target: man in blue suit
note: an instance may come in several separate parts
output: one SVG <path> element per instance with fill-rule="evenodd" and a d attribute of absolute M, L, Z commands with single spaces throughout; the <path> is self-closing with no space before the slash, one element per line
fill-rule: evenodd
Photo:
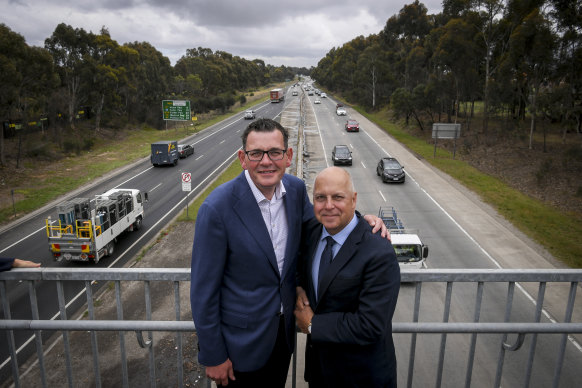
<path fill-rule="evenodd" d="M 313 197 L 315 217 L 320 222 L 305 229 L 307 245 L 299 265 L 299 282 L 297 306 L 295 313 L 298 327 L 308 335 L 306 349 L 305 378 L 311 388 L 328 387 L 367 387 L 396 387 L 396 361 L 391 326 L 400 286 L 400 270 L 393 248 L 389 241 L 371 233 L 367 224 L 355 210 L 357 197 L 349 173 L 341 168 L 331 167 L 319 173 L 315 181 Z"/>
<path fill-rule="evenodd" d="M 206 367 L 206 375 L 220 386 L 249 387 L 284 387 L 294 343 L 295 326 L 293 313 L 296 295 L 296 268 L 302 229 L 310 220 L 314 220 L 313 207 L 309 200 L 303 181 L 284 172 L 290 166 L 293 152 L 288 146 L 288 132 L 278 123 L 269 119 L 258 119 L 250 124 L 242 135 L 242 148 L 237 154 L 244 171 L 236 178 L 220 186 L 210 194 L 199 209 L 196 223 L 191 266 L 191 306 L 199 344 L 199 362 Z M 371 225 L 377 224 L 374 231 L 384 226 L 380 219 L 373 216 L 369 218 Z"/>

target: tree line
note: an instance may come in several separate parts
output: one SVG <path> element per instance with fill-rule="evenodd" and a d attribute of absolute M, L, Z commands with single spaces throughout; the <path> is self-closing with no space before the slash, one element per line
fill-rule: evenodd
<path fill-rule="evenodd" d="M 340 47 L 331 49 L 312 72 L 312 77 L 319 83 L 332 91 L 342 93 L 347 99 L 370 109 L 378 109 L 389 104 L 396 115 L 415 122 L 423 130 L 425 121 L 438 122 L 457 121 L 459 114 L 463 114 L 469 126 L 474 115 L 475 102 L 482 102 L 482 119 L 479 123 L 483 131 L 487 132 L 490 118 L 496 116 L 510 127 L 520 120 L 526 120 L 530 128 L 530 149 L 532 135 L 540 118 L 560 124 L 564 134 L 568 131 L 582 133 L 582 6 L 580 1 L 560 0 L 443 0 L 443 13 L 429 15 L 425 6 L 416 0 L 388 19 L 383 30 L 367 37 L 360 36 Z"/>
<path fill-rule="evenodd" d="M 43 47 L 28 46 L 23 36 L 0 23 L 0 119 L 2 123 L 0 141 L 17 133 L 19 129 L 44 130 L 47 126 L 73 132 L 98 132 L 102 128 L 123 128 L 128 125 L 145 124 L 162 129 L 161 101 L 165 99 L 189 99 L 195 114 L 219 109 L 226 110 L 236 102 L 245 99 L 244 93 L 272 83 L 291 79 L 298 73 L 308 74 L 308 69 L 269 65 L 258 59 L 249 60 L 224 52 L 199 47 L 190 49 L 172 67 L 170 60 L 148 42 L 134 42 L 121 45 L 112 38 L 105 27 L 97 34 L 61 23 L 45 41 Z M 2 144 L 0 144 L 1 165 L 6 163 Z"/>

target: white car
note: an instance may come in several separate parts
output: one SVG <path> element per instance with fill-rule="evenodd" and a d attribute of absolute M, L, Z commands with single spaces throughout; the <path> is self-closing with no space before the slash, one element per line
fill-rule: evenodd
<path fill-rule="evenodd" d="M 323 92 L 321 94 L 321 98 L 327 98 L 327 94 Z"/>
<path fill-rule="evenodd" d="M 245 121 L 247 119 L 255 119 L 255 112 L 252 110 L 248 110 L 246 111 L 245 112 L 244 117 Z"/>
<path fill-rule="evenodd" d="M 346 116 L 347 114 L 346 109 L 342 107 L 338 107 L 336 110 L 336 114 L 339 116 Z"/>
<path fill-rule="evenodd" d="M 314 102 L 314 104 L 321 104 L 321 101 L 319 99 L 315 99 Z"/>

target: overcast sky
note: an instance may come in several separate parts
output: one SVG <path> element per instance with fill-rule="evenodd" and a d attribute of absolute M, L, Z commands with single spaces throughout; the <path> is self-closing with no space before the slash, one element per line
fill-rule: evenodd
<path fill-rule="evenodd" d="M 333 47 L 338 47 L 360 35 L 367 36 L 381 31 L 389 17 L 398 13 L 405 4 L 412 4 L 413 0 L 165 0 L 0 0 L 0 23 L 6 24 L 11 30 L 24 36 L 28 45 L 44 47 L 44 39 L 50 37 L 60 22 L 98 34 L 103 26 L 108 29 L 112 38 L 120 44 L 137 41 L 148 42 L 170 59 L 172 65 L 191 48 L 203 47 L 227 52 L 248 59 L 263 59 L 267 64 L 306 67 L 316 66 L 318 62 Z M 442 0 L 423 0 L 429 14 L 441 13 Z"/>

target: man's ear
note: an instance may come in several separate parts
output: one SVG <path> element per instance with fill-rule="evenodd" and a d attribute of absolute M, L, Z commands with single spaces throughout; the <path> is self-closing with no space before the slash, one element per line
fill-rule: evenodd
<path fill-rule="evenodd" d="M 248 169 L 247 166 L 246 154 L 245 153 L 241 148 L 238 152 L 238 158 L 241 165 L 244 170 Z"/>

